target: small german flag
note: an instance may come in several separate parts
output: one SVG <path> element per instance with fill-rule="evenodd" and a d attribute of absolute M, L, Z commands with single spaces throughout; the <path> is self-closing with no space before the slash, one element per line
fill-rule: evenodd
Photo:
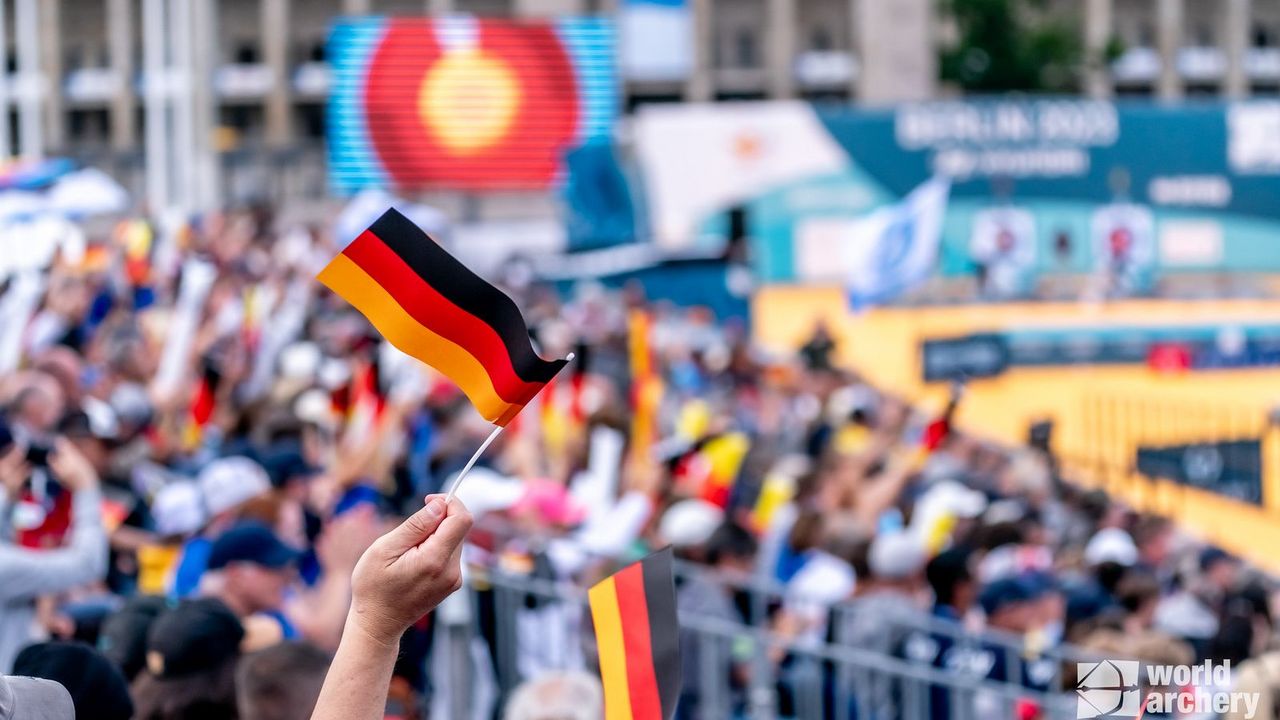
<path fill-rule="evenodd" d="M 395 347 L 440 371 L 458 385 L 487 420 L 504 427 L 568 361 L 564 360 L 545 361 L 536 354 L 529 340 L 528 329 L 515 303 L 505 294 L 470 271 L 396 210 L 391 208 L 326 266 L 317 279 L 357 308 Z"/>
<path fill-rule="evenodd" d="M 681 685 L 681 674 L 672 554 L 669 547 L 632 564 L 591 588 L 588 595 L 596 635 L 601 675 L 605 698 L 605 720 L 670 720 L 674 715 Z"/>
<path fill-rule="evenodd" d="M 221 373 L 210 359 L 205 358 L 201 360 L 201 373 L 192 396 L 187 419 L 183 428 L 182 437 L 183 446 L 188 449 L 193 449 L 199 446 L 203 439 L 204 429 L 213 418 L 217 405 L 218 394 L 221 383 Z"/>

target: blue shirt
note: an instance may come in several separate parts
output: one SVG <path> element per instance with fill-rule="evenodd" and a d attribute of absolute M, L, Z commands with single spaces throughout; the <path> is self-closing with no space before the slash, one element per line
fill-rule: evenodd
<path fill-rule="evenodd" d="M 183 546 L 181 557 L 174 578 L 174 583 L 169 596 L 175 598 L 185 598 L 194 594 L 207 567 L 213 543 L 210 539 L 200 536 L 189 539 Z"/>

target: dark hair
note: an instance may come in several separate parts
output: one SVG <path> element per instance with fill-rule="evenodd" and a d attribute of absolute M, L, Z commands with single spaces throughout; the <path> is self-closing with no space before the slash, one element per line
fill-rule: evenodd
<path fill-rule="evenodd" d="M 941 605 L 954 605 L 956 589 L 962 584 L 973 581 L 969 566 L 970 554 L 966 549 L 953 548 L 939 554 L 929 561 L 925 569 L 926 578 L 935 593 L 936 602 Z"/>
<path fill-rule="evenodd" d="M 229 657 L 213 669 L 171 679 L 162 679 L 148 671 L 142 672 L 133 684 L 132 691 L 135 708 L 134 720 L 238 720 L 235 684 L 236 657 Z"/>
<path fill-rule="evenodd" d="M 1121 606 L 1128 613 L 1136 612 L 1145 604 L 1159 599 L 1161 592 L 1161 585 L 1155 576 L 1148 572 L 1140 571 L 1129 571 L 1120 578 L 1115 587 L 1115 596 Z"/>
<path fill-rule="evenodd" d="M 746 559 L 753 558 L 757 550 L 757 542 L 753 535 L 739 524 L 731 520 L 725 520 L 712 534 L 706 544 L 706 555 L 709 565 L 715 565 L 727 558 Z"/>
<path fill-rule="evenodd" d="M 65 687 L 71 696 L 75 709 L 75 716 L 81 720 L 130 720 L 135 710 L 130 698 L 128 683 L 116 665 L 91 647 L 83 643 L 52 641 L 27 646 L 16 657 L 13 667 L 13 674 L 52 680 Z"/>
<path fill-rule="evenodd" d="M 1094 574 L 1095 578 L 1099 584 L 1108 594 L 1115 595 L 1119 584 L 1128 571 L 1126 567 L 1118 563 L 1109 561 L 1098 564 L 1094 569 Z"/>
<path fill-rule="evenodd" d="M 238 708 L 241 720 L 307 720 L 313 712 L 331 660 L 329 654 L 311 645 L 300 642 L 285 642 L 240 658 L 235 676 Z"/>
<path fill-rule="evenodd" d="M 1229 603 L 1220 620 L 1218 632 L 1209 642 L 1206 653 L 1207 658 L 1219 662 L 1229 662 L 1235 665 L 1248 658 L 1252 653 L 1253 637 L 1254 633 L 1251 610 L 1246 600 Z"/>
<path fill-rule="evenodd" d="M 1004 545 L 1013 544 L 1022 544 L 1025 540 L 1025 532 L 1018 522 L 1002 522 L 986 526 L 982 530 L 975 534 L 975 541 L 980 549 L 993 550 Z"/>

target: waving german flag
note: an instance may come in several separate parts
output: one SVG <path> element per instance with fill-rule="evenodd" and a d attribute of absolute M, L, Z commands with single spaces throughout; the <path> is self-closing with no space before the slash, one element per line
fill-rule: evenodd
<path fill-rule="evenodd" d="M 565 364 L 566 360 L 544 361 L 533 351 L 525 322 L 512 299 L 470 271 L 396 210 L 391 208 L 323 269 L 317 279 L 357 308 L 395 347 L 444 373 L 459 386 L 488 421 L 504 427 Z"/>
<path fill-rule="evenodd" d="M 672 552 L 668 547 L 629 566 L 591 588 L 588 597 L 596 635 L 600 669 L 605 698 L 605 720 L 670 720 L 674 715 L 681 684 L 681 675 Z"/>

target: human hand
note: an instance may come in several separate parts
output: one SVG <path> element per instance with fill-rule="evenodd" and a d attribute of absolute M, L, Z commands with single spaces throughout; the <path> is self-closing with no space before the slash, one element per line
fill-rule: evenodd
<path fill-rule="evenodd" d="M 380 644 L 394 646 L 409 627 L 461 586 L 461 544 L 472 525 L 472 516 L 456 497 L 447 507 L 441 495 L 428 496 L 425 506 L 372 544 L 356 565 L 352 578 L 352 604 L 349 622 Z"/>
<path fill-rule="evenodd" d="M 6 453 L 0 457 L 0 485 L 8 496 L 12 498 L 17 496 L 26 480 L 30 477 L 31 469 L 26 460 L 26 448 L 15 445 Z"/>
<path fill-rule="evenodd" d="M 362 555 L 379 536 L 382 528 L 375 512 L 370 505 L 361 505 L 331 520 L 316 541 L 315 550 L 320 567 L 327 573 L 331 572 L 340 574 L 344 577 L 350 576 Z"/>
<path fill-rule="evenodd" d="M 99 479 L 98 474 L 86 457 L 66 437 L 60 437 L 55 440 L 54 451 L 50 453 L 48 462 L 50 467 L 59 481 L 73 491 L 89 489 L 97 486 Z"/>

